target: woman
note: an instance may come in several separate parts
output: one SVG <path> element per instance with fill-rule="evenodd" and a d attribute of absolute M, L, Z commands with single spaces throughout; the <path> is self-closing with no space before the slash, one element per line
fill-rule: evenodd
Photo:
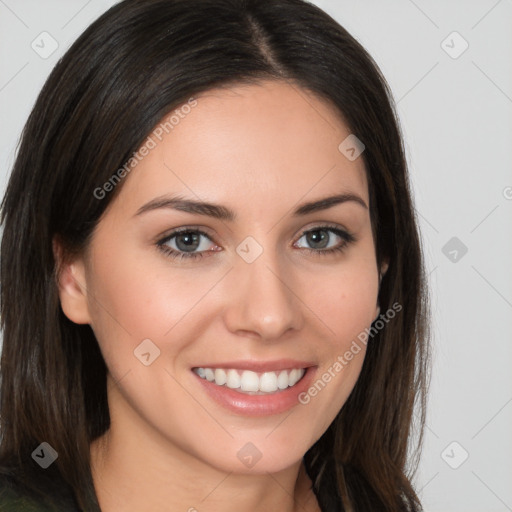
<path fill-rule="evenodd" d="M 340 25 L 318 8 L 300 0 L 124 0 L 95 21 L 65 54 L 46 82 L 27 123 L 2 206 L 1 291 L 3 346 L 1 365 L 2 509 L 113 511 L 152 510 L 417 511 L 421 505 L 410 481 L 407 457 L 414 405 L 423 425 L 428 356 L 427 301 L 423 264 L 400 132 L 387 84 L 370 56 Z"/>

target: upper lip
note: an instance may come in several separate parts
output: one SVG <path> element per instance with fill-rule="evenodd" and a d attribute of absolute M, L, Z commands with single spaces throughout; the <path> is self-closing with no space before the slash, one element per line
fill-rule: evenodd
<path fill-rule="evenodd" d="M 193 367 L 194 368 L 214 368 L 231 369 L 250 370 L 256 372 L 268 372 L 289 369 L 296 369 L 307 368 L 316 365 L 313 362 L 293 359 L 280 359 L 278 360 L 268 361 L 246 360 L 200 364 Z"/>

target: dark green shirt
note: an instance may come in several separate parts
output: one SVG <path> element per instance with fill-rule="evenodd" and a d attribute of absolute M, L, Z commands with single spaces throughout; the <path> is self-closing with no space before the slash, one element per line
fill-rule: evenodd
<path fill-rule="evenodd" d="M 83 512 L 74 504 L 69 503 L 75 499 L 71 496 L 69 500 L 61 506 L 57 506 L 45 505 L 39 500 L 30 497 L 29 495 L 13 485 L 11 481 L 4 476 L 0 476 L 0 512 Z"/>

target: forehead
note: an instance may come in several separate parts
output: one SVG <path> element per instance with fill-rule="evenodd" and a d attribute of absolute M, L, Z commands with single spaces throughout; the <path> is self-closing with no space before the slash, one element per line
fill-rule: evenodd
<path fill-rule="evenodd" d="M 195 97 L 194 106 L 180 107 L 163 118 L 148 137 L 151 148 L 126 179 L 119 197 L 124 197 L 126 207 L 166 193 L 179 193 L 247 209 L 251 206 L 261 209 L 294 204 L 303 199 L 320 197 L 328 194 L 350 192 L 357 193 L 368 204 L 367 182 L 363 159 L 349 160 L 338 148 L 351 133 L 334 107 L 319 97 L 295 85 L 283 82 L 270 81 L 248 85 L 239 85 L 210 90 Z"/>

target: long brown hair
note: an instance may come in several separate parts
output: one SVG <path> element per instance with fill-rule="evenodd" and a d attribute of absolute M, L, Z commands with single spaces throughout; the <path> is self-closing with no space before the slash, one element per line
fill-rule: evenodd
<path fill-rule="evenodd" d="M 281 80 L 310 91 L 329 102 L 354 134 L 365 144 L 363 157 L 369 185 L 371 217 L 378 265 L 388 259 L 390 265 L 380 285 L 379 300 L 382 313 L 399 304 L 404 309 L 370 337 L 361 374 L 350 397 L 324 435 L 305 453 L 304 462 L 323 510 L 338 502 L 351 511 L 386 510 L 420 510 L 420 504 L 410 480 L 419 456 L 422 438 L 429 364 L 428 299 L 422 254 L 398 119 L 389 87 L 375 62 L 351 35 L 320 8 L 301 0 L 125 0 L 111 8 L 86 30 L 60 60 L 45 83 L 26 124 L 1 208 L 1 318 L 3 333 L 0 409 L 0 471 L 42 501 L 65 503 L 56 481 L 64 481 L 75 495 L 78 505 L 87 510 L 99 510 L 90 471 L 89 444 L 109 428 L 105 364 L 90 326 L 71 323 L 60 309 L 52 239 L 58 235 L 68 255 L 82 253 L 105 209 L 123 186 L 123 180 L 100 199 L 95 191 L 121 169 L 163 116 L 196 94 L 217 87 L 268 80 Z M 58 452 L 58 459 L 44 472 L 33 461 L 30 454 L 44 440 Z M 416 457 L 408 459 L 414 417 L 418 418 Z"/>

